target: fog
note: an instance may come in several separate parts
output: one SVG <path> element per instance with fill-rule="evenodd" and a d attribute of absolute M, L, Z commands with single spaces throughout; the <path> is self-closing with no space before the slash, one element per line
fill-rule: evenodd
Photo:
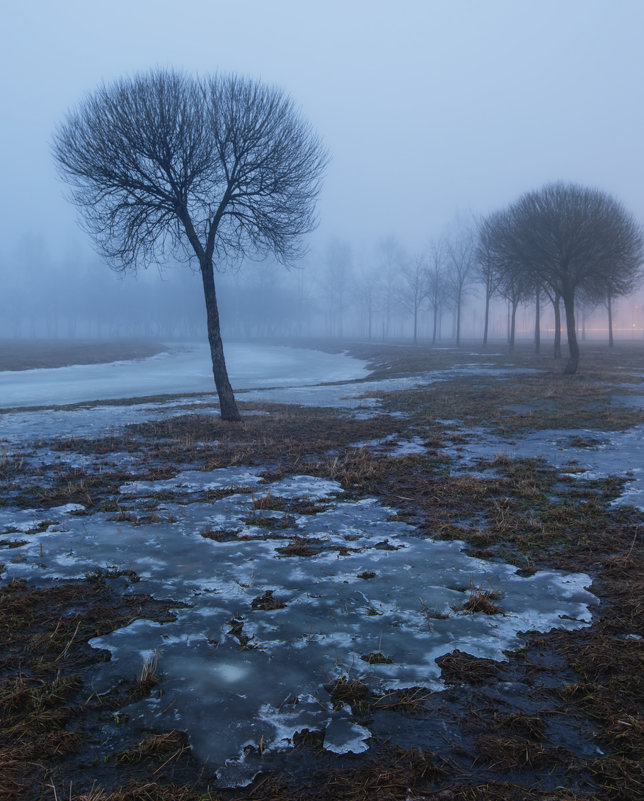
<path fill-rule="evenodd" d="M 639 221 L 644 221 L 643 106 L 638 101 L 644 76 L 644 54 L 641 47 L 644 7 L 638 0 L 523 3 L 409 0 L 397 7 L 371 0 L 301 4 L 293 0 L 222 2 L 187 0 L 178 14 L 176 4 L 159 0 L 96 2 L 34 0 L 3 9 L 4 40 L 0 94 L 5 123 L 0 130 L 0 166 L 4 180 L 0 224 L 0 337 L 122 336 L 199 337 L 206 331 L 199 276 L 182 263 L 118 278 L 96 257 L 56 174 L 50 150 L 53 132 L 68 110 L 100 84 L 153 67 L 172 67 L 191 73 L 235 72 L 273 84 L 287 91 L 322 138 L 331 158 L 318 204 L 319 227 L 307 240 L 309 255 L 289 272 L 270 262 L 247 264 L 218 278 L 225 337 L 320 336 L 411 337 L 413 320 L 403 298 L 388 291 L 382 243 L 396 241 L 409 264 L 445 232 L 513 202 L 519 194 L 558 179 L 593 186 L 615 195 Z M 616 336 L 641 338 L 644 332 L 643 300 L 630 298 L 617 305 Z M 481 337 L 483 321 L 481 290 L 468 286 L 463 336 Z M 586 309 L 578 316 L 587 336 L 606 337 L 605 311 Z M 493 311 L 491 336 L 506 336 L 507 308 L 499 302 Z M 439 338 L 453 338 L 454 312 L 446 302 L 440 316 Z M 526 307 L 517 317 L 518 336 L 530 336 L 534 313 Z M 426 308 L 420 314 L 419 337 L 431 337 L 433 318 Z M 370 305 L 367 289 L 378 284 L 381 292 Z M 552 323 L 546 313 L 542 323 L 546 337 Z"/>

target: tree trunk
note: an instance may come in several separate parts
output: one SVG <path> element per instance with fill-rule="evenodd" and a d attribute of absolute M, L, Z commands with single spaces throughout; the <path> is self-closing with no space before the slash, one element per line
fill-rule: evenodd
<path fill-rule="evenodd" d="M 586 338 L 586 308 L 582 306 L 581 334 L 582 342 L 585 342 Z"/>
<path fill-rule="evenodd" d="M 538 355 L 540 352 L 540 292 L 539 287 L 536 291 L 535 306 L 535 351 Z"/>
<path fill-rule="evenodd" d="M 462 304 L 461 296 L 461 292 L 459 291 L 457 299 L 456 329 L 456 347 L 460 346 L 460 341 L 461 319 L 461 302 Z"/>
<path fill-rule="evenodd" d="M 516 313 L 518 302 L 511 302 L 511 314 L 509 332 L 509 348 L 510 352 L 513 352 L 515 348 L 515 335 L 516 317 Z"/>
<path fill-rule="evenodd" d="M 437 333 L 438 315 L 436 306 L 434 306 L 433 311 L 433 323 L 432 342 L 432 346 L 436 344 Z"/>
<path fill-rule="evenodd" d="M 415 346 L 417 343 L 417 333 L 418 313 L 418 309 L 414 307 L 414 314 L 413 337 L 413 342 Z"/>
<path fill-rule="evenodd" d="M 483 344 L 484 349 L 487 345 L 488 341 L 489 315 L 490 295 L 489 288 L 490 287 L 486 286 L 485 311 L 484 327 Z"/>
<path fill-rule="evenodd" d="M 609 347 L 614 347 L 613 327 L 612 314 L 612 301 L 610 291 L 607 296 L 606 305 L 607 305 L 608 317 L 609 344 Z"/>
<path fill-rule="evenodd" d="M 241 419 L 227 373 L 220 331 L 220 325 L 212 262 L 204 260 L 200 263 L 207 314 L 207 326 L 211 355 L 213 374 L 219 399 L 221 418 L 226 421 L 237 421 Z"/>
<path fill-rule="evenodd" d="M 574 295 L 570 292 L 563 297 L 566 316 L 566 322 L 569 354 L 568 361 L 564 370 L 564 374 L 572 374 L 576 373 L 579 361 L 579 348 L 577 339 L 574 308 Z"/>
<path fill-rule="evenodd" d="M 555 323 L 554 342 L 554 359 L 561 359 L 561 321 L 560 300 L 560 296 L 557 295 L 553 301 Z"/>

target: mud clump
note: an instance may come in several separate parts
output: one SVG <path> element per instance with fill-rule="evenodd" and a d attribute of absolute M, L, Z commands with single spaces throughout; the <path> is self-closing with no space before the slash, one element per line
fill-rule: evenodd
<path fill-rule="evenodd" d="M 256 610 L 273 610 L 285 608 L 286 604 L 273 596 L 273 590 L 266 590 L 263 595 L 255 598 L 251 601 L 251 607 Z"/>

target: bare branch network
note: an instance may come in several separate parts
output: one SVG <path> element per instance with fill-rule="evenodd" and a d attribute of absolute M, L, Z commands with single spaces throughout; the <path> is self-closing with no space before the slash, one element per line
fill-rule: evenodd
<path fill-rule="evenodd" d="M 478 256 L 496 275 L 496 286 L 517 308 L 515 304 L 532 293 L 546 292 L 552 300 L 557 315 L 560 301 L 565 305 L 569 352 L 566 373 L 576 373 L 579 357 L 575 319 L 575 301 L 580 295 L 592 298 L 609 298 L 630 293 L 640 278 L 640 271 L 644 258 L 644 244 L 641 228 L 616 199 L 601 191 L 572 184 L 555 183 L 524 195 L 506 209 L 491 215 L 480 224 Z"/>
<path fill-rule="evenodd" d="M 156 71 L 100 88 L 71 113 L 54 137 L 54 153 L 63 179 L 70 185 L 72 201 L 80 208 L 85 224 L 105 256 L 116 269 L 163 260 L 168 252 L 182 246 L 190 255 L 219 261 L 271 253 L 284 263 L 300 255 L 302 235 L 316 227 L 314 209 L 326 157 L 317 137 L 298 115 L 291 100 L 277 89 L 235 76 L 190 77 L 172 72 Z"/>
<path fill-rule="evenodd" d="M 80 209 L 85 225 L 112 266 L 121 270 L 164 260 L 178 250 L 198 261 L 203 281 L 214 376 L 223 419 L 240 419 L 225 366 L 213 270 L 230 261 L 271 254 L 284 264 L 302 254 L 301 236 L 316 227 L 314 209 L 327 156 L 316 135 L 295 109 L 291 100 L 276 88 L 232 75 L 193 78 L 170 71 L 158 70 L 100 88 L 73 111 L 55 135 L 53 149 L 61 175 L 71 188 L 71 199 Z"/>

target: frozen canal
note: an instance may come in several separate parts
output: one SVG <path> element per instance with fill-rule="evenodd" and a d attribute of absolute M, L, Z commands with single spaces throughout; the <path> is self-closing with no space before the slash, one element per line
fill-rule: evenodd
<path fill-rule="evenodd" d="M 36 369 L 20 371 L 0 371 L 0 408 L 60 405 L 119 398 L 133 398 L 168 394 L 213 393 L 214 387 L 208 343 L 193 343 L 172 347 L 166 352 L 144 359 L 101 364 L 77 365 L 48 369 Z M 358 379 L 369 374 L 363 362 L 343 354 L 331 354 L 316 350 L 254 344 L 230 343 L 225 348 L 229 376 L 234 390 L 306 385 Z"/>

